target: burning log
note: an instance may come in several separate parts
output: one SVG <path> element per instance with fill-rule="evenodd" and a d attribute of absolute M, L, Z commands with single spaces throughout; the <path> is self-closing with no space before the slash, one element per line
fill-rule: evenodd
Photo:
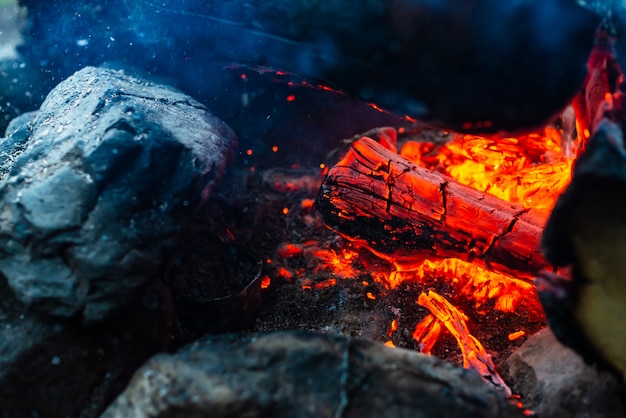
<path fill-rule="evenodd" d="M 576 113 L 576 119 L 580 130 L 579 134 L 583 139 L 587 139 L 601 120 L 607 116 L 612 120 L 617 120 L 613 111 L 613 104 L 612 95 L 618 91 L 620 79 L 624 77 L 615 56 L 614 40 L 607 32 L 599 31 L 596 37 L 596 44 L 590 55 L 587 65 L 587 76 L 584 83 L 584 87 L 573 100 L 573 106 Z M 577 152 L 578 156 L 584 152 L 586 143 L 582 142 Z"/>
<path fill-rule="evenodd" d="M 322 186 L 316 202 L 318 212 L 326 224 L 350 240 L 356 240 L 381 257 L 395 264 L 399 270 L 410 270 L 426 257 L 462 259 L 507 275 L 530 281 L 539 270 L 548 266 L 540 252 L 539 245 L 545 219 L 542 213 L 510 203 L 458 183 L 444 175 L 419 167 L 369 138 L 364 137 L 355 142 L 342 161 L 330 170 Z"/>

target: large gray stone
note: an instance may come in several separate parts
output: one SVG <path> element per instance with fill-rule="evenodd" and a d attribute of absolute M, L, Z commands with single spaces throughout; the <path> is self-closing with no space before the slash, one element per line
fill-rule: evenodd
<path fill-rule="evenodd" d="M 237 139 L 229 127 L 212 115 L 205 106 L 178 91 L 107 69 L 87 67 L 59 84 L 48 96 L 35 117 L 27 118 L 22 126 L 10 125 L 10 135 L 0 143 L 0 148 L 5 156 L 0 163 L 0 174 L 4 174 L 0 187 L 0 270 L 19 299 L 33 309 L 56 316 L 80 316 L 87 321 L 102 319 L 122 305 L 136 288 L 144 284 L 161 263 L 171 237 L 186 224 L 193 211 L 206 200 L 234 153 Z"/>
<path fill-rule="evenodd" d="M 17 300 L 8 287 L 4 278 L 0 277 L 0 415 L 4 418 L 41 417 L 52 418 L 64 418 L 71 417 L 96 418 L 121 391 L 136 368 L 153 354 L 170 348 L 172 315 L 168 291 L 160 281 L 156 280 L 142 290 L 142 295 L 122 314 L 91 326 L 82 326 L 74 321 L 54 319 L 27 309 Z"/>
<path fill-rule="evenodd" d="M 542 418 L 559 418 L 563 417 L 590 418 L 626 417 L 626 405 L 623 400 L 625 396 L 623 383 L 614 375 L 607 372 L 600 372 L 593 367 L 586 365 L 578 354 L 559 343 L 550 329 L 546 328 L 533 336 L 511 355 L 502 366 L 501 371 L 504 379 L 511 384 L 512 391 L 523 395 L 523 404 Z"/>
<path fill-rule="evenodd" d="M 280 332 L 280 333 L 251 336 L 233 335 L 212 338 L 193 343 L 174 355 L 157 354 L 135 373 L 124 393 L 105 412 L 101 418 L 248 417 L 316 417 L 403 417 L 420 418 L 521 417 L 523 412 L 492 387 L 483 382 L 477 373 L 454 366 L 439 359 L 408 350 L 389 348 L 380 343 L 343 337 L 301 332 Z"/>

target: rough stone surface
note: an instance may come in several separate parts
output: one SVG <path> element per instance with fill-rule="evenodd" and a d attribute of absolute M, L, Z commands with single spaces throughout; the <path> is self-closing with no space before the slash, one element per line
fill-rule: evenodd
<path fill-rule="evenodd" d="M 86 327 L 69 320 L 55 320 L 29 310 L 15 298 L 4 279 L 0 277 L 0 413 L 3 418 L 39 417 L 56 418 L 76 417 L 97 418 L 121 391 L 136 368 L 155 352 L 169 349 L 171 326 L 171 310 L 167 291 L 157 280 L 144 290 L 142 297 L 121 317 L 115 317 L 93 326 Z"/>
<path fill-rule="evenodd" d="M 6 174 L 0 185 L 0 269 L 19 299 L 31 308 L 56 316 L 80 316 L 87 321 L 102 319 L 121 306 L 134 290 L 146 282 L 161 262 L 170 237 L 181 229 L 195 208 L 205 201 L 234 153 L 236 139 L 230 128 L 211 114 L 204 106 L 178 91 L 128 76 L 112 70 L 87 67 L 59 84 L 49 95 L 34 118 L 21 126 L 10 126 L 11 135 L 0 142 L 0 147 L 6 155 L 0 163 L 0 173 Z"/>
<path fill-rule="evenodd" d="M 576 353 L 558 342 L 551 331 L 547 327 L 533 336 L 508 358 L 501 370 L 504 379 L 510 383 L 513 391 L 524 395 L 523 404 L 542 418 L 557 417 L 599 418 L 622 417 L 626 416 L 626 405 L 623 400 L 626 396 L 623 384 L 613 375 L 607 372 L 600 373 L 594 368 L 586 365 Z"/>
<path fill-rule="evenodd" d="M 453 366 L 438 359 L 407 350 L 389 348 L 380 343 L 319 334 L 296 332 L 283 332 L 256 336 L 229 335 L 195 342 L 173 355 L 158 354 L 136 372 L 124 393 L 104 412 L 102 418 L 125 417 L 346 417 L 384 416 L 389 417 L 510 417 L 523 416 L 520 410 L 481 380 L 477 373 Z"/>

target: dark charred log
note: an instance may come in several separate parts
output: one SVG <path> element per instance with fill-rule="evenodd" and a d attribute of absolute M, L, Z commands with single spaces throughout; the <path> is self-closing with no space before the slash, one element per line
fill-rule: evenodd
<path fill-rule="evenodd" d="M 350 239 L 361 242 L 380 256 L 393 262 L 401 269 L 409 269 L 427 257 L 443 258 L 452 257 L 472 262 L 515 277 L 530 279 L 547 264 L 540 253 L 539 242 L 545 220 L 542 214 L 505 201 L 463 185 L 444 175 L 419 167 L 365 136 L 353 144 L 345 158 L 330 170 L 317 199 L 317 209 L 325 224 Z"/>

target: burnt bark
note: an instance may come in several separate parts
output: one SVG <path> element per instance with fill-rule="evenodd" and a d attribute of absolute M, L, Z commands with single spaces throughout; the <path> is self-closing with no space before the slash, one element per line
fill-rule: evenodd
<path fill-rule="evenodd" d="M 361 242 L 380 256 L 394 262 L 400 269 L 409 269 L 425 258 L 460 258 L 521 279 L 531 280 L 539 269 L 549 266 L 540 253 L 539 244 L 545 218 L 541 213 L 502 200 L 458 183 L 453 179 L 418 166 L 385 148 L 370 138 L 364 137 L 353 144 L 345 158 L 330 170 L 317 198 L 317 209 L 325 224 L 350 239 Z"/>

